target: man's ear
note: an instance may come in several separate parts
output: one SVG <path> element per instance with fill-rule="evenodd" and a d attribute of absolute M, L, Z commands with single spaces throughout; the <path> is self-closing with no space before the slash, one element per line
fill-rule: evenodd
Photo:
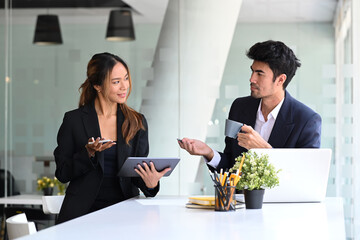
<path fill-rule="evenodd" d="M 278 83 L 277 84 L 282 86 L 285 82 L 287 78 L 286 74 L 282 74 L 277 77 L 278 81 Z"/>

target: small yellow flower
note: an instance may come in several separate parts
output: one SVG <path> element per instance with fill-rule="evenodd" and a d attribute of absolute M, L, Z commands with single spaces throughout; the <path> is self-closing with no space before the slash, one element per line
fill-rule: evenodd
<path fill-rule="evenodd" d="M 40 192 L 41 191 L 46 188 L 53 188 L 56 186 L 58 189 L 59 193 L 57 194 L 62 195 L 64 195 L 65 194 L 66 184 L 61 183 L 56 177 L 52 178 L 50 178 L 45 176 L 43 177 L 38 179 L 37 182 L 37 188 Z"/>

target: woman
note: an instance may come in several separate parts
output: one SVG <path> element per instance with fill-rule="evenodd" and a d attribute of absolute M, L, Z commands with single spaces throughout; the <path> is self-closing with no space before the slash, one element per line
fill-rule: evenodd
<path fill-rule="evenodd" d="M 159 180 L 170 168 L 157 172 L 153 164 L 140 166 L 135 171 L 141 176 L 136 178 L 126 178 L 118 177 L 117 174 L 126 159 L 131 156 L 147 156 L 149 150 L 147 124 L 145 117 L 126 105 L 126 101 L 131 91 L 131 79 L 129 70 L 125 62 L 117 56 L 109 53 L 94 54 L 88 64 L 86 81 L 80 86 L 81 94 L 78 109 L 65 113 L 64 119 L 57 136 L 58 145 L 54 152 L 56 164 L 56 177 L 63 183 L 70 182 L 67 188 L 66 195 L 59 214 L 57 224 L 103 208 L 135 196 L 139 195 L 138 187 L 148 197 L 154 197 L 159 190 Z M 105 139 L 111 141 L 103 143 L 99 141 Z"/>

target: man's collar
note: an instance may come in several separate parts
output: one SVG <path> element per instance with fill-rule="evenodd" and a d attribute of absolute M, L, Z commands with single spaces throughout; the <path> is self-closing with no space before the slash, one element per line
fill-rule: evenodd
<path fill-rule="evenodd" d="M 285 97 L 284 97 L 272 111 L 268 114 L 267 118 L 268 120 L 270 115 L 271 116 L 276 120 L 277 117 L 282 105 L 284 101 Z M 265 119 L 261 111 L 262 100 L 261 98 L 260 103 L 258 107 L 257 113 L 258 119 Z"/>

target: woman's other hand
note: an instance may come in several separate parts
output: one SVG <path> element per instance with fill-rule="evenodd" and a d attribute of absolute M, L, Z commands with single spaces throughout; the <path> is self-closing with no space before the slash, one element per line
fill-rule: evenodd
<path fill-rule="evenodd" d="M 155 168 L 155 167 L 153 162 L 150 162 L 149 166 L 148 164 L 144 162 L 143 165 L 139 164 L 138 165 L 138 169 L 135 168 L 135 172 L 137 172 L 143 180 L 145 183 L 146 187 L 151 188 L 155 188 L 158 184 L 159 181 L 167 172 L 171 170 L 171 168 L 166 168 L 160 172 L 158 172 Z"/>

